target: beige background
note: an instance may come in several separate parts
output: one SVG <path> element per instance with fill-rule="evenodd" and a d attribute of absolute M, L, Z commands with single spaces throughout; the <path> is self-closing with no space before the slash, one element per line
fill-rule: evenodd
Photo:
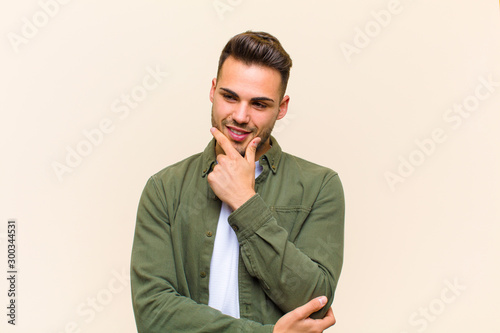
<path fill-rule="evenodd" d="M 18 326 L 6 325 L 6 278 L 0 279 L 1 332 L 135 332 L 130 299 L 128 269 L 138 199 L 148 177 L 162 168 L 203 149 L 211 136 L 208 93 L 221 48 L 232 35 L 250 29 L 269 31 L 280 39 L 294 60 L 288 93 L 291 97 L 289 114 L 276 125 L 275 134 L 284 150 L 338 171 L 344 184 L 347 204 L 345 262 L 333 307 L 338 323 L 327 332 L 357 333 L 472 332 L 498 332 L 499 323 L 499 189 L 500 23 L 498 2 L 482 0 L 278 1 L 223 0 L 185 1 L 72 1 L 47 8 L 53 15 L 44 14 L 38 1 L 3 2 L 0 12 L 0 101 L 1 105 L 0 242 L 1 271 L 6 272 L 6 219 L 18 219 Z M 88 154 L 58 176 L 53 163 L 65 164 L 67 151 L 79 148 Z M 169 73 L 150 92 L 140 87 L 149 69 Z M 89 147 L 84 132 L 97 128 L 103 120 L 109 131 Z M 140 102 L 125 116 L 120 96 L 133 93 Z M 472 111 L 459 118 L 452 108 L 465 103 Z M 407 173 L 391 186 L 386 179 L 387 171 L 397 175 L 398 171 Z M 25 26 L 36 21 L 39 27 L 31 31 Z M 399 165 L 410 158 L 418 166 Z M 428 144 L 436 130 L 438 143 Z M 428 143 L 420 149 L 415 140 Z M 342 47 L 355 53 L 345 56 Z M 496 83 L 485 86 L 487 78 Z"/>

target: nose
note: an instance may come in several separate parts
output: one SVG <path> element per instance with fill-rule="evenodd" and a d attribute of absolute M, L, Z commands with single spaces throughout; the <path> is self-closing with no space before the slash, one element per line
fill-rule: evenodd
<path fill-rule="evenodd" d="M 233 112 L 232 117 L 235 122 L 242 124 L 247 124 L 249 121 L 249 109 L 248 105 L 245 104 L 247 103 L 242 103 L 237 106 Z"/>

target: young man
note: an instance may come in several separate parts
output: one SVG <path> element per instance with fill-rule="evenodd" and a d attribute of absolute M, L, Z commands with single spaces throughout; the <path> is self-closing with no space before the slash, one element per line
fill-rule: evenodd
<path fill-rule="evenodd" d="M 246 32 L 233 37 L 222 51 L 217 76 L 212 82 L 210 97 L 212 104 L 212 140 L 204 151 L 166 168 L 150 178 L 140 199 L 131 263 L 132 296 L 138 332 L 320 332 L 335 323 L 331 305 L 343 262 L 344 200 L 340 179 L 335 172 L 283 152 L 271 133 L 275 122 L 286 115 L 289 99 L 285 92 L 292 61 L 276 38 L 264 32 Z"/>

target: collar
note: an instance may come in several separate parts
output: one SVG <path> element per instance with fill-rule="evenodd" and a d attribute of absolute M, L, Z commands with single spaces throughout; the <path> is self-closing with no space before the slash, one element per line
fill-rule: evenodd
<path fill-rule="evenodd" d="M 260 157 L 259 161 L 260 165 L 264 168 L 263 173 L 266 169 L 270 169 L 275 175 L 278 169 L 279 163 L 281 159 L 282 154 L 282 150 L 277 141 L 272 135 L 270 138 L 271 148 L 264 154 Z M 206 147 L 202 154 L 202 168 L 202 172 L 201 176 L 204 177 L 211 172 L 216 162 L 215 149 L 216 140 L 213 138 Z"/>

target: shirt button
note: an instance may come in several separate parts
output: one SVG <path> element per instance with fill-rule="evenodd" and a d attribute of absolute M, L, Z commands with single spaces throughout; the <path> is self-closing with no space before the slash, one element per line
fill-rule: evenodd
<path fill-rule="evenodd" d="M 207 231 L 206 234 L 207 237 L 212 237 L 212 235 L 213 235 L 211 231 Z"/>
<path fill-rule="evenodd" d="M 231 226 L 232 228 L 235 232 L 239 230 L 238 226 L 237 225 L 233 225 Z"/>
<path fill-rule="evenodd" d="M 205 272 L 201 272 L 200 275 L 201 278 L 205 278 L 206 277 L 206 273 Z"/>

